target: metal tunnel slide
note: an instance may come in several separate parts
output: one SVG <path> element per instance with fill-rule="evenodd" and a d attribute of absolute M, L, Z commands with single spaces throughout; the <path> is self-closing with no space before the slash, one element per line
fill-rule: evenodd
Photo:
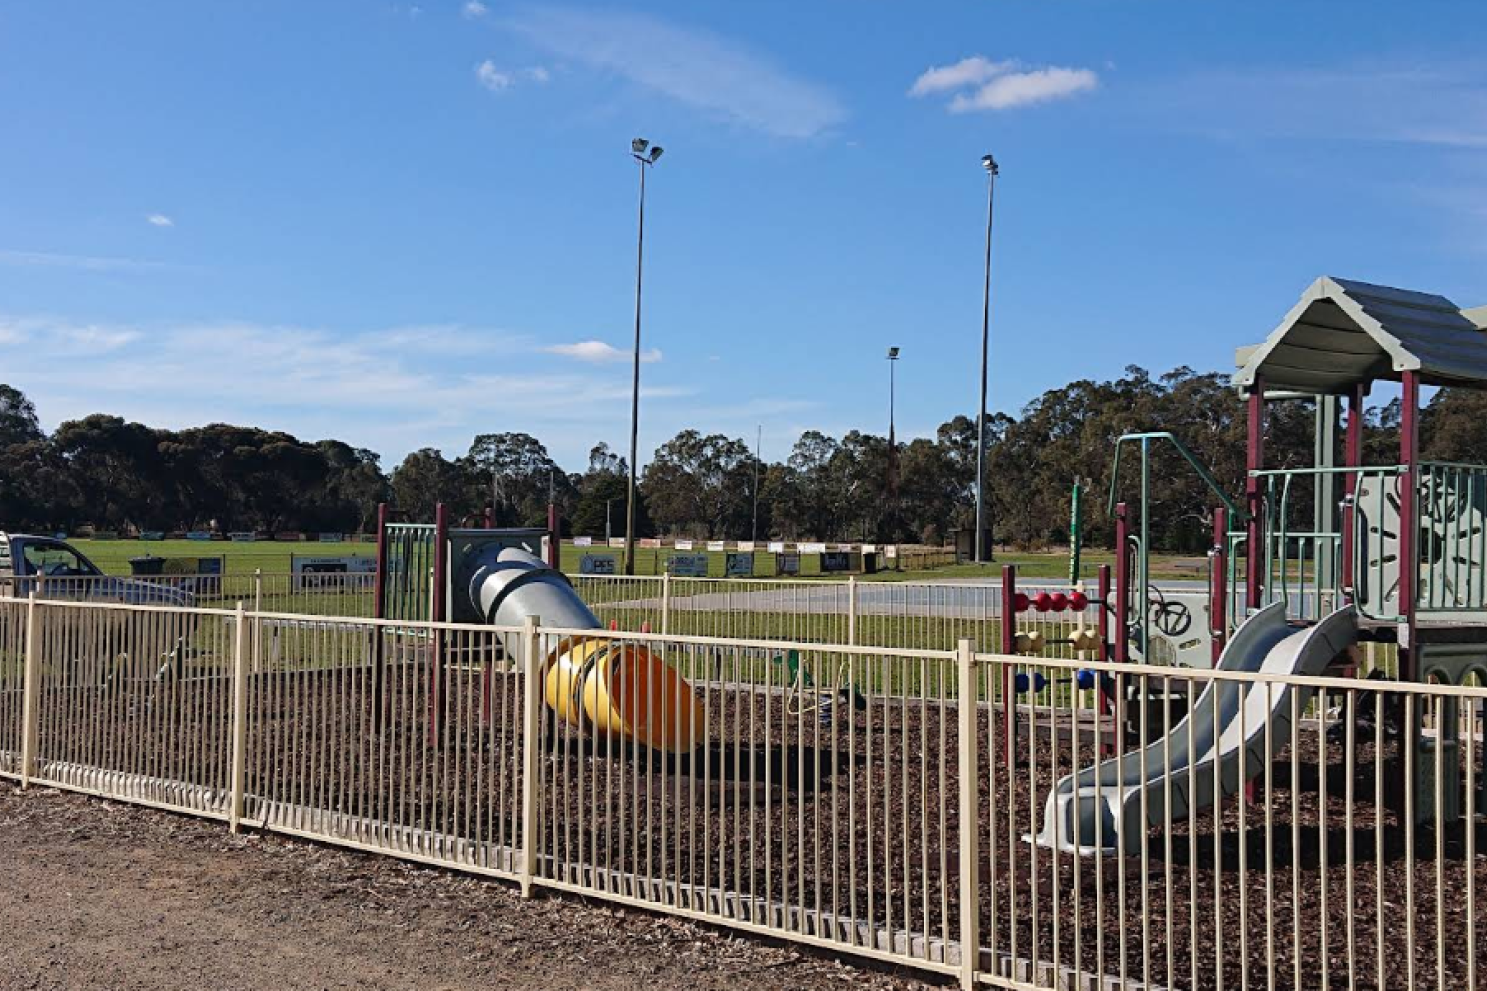
<path fill-rule="evenodd" d="M 1291 692 L 1301 692 L 1297 706 L 1305 705 L 1309 690 L 1271 683 L 1268 695 L 1265 683 L 1213 680 L 1168 735 L 1143 748 L 1062 778 L 1047 798 L 1042 830 L 1035 838 L 1038 845 L 1078 854 L 1113 853 L 1140 854 L 1149 826 L 1169 828 L 1172 822 L 1213 804 L 1216 790 L 1223 796 L 1233 795 L 1242 787 L 1240 755 L 1243 751 L 1245 778 L 1258 776 L 1272 755 L 1266 752 L 1266 723 L 1274 747 L 1290 739 Z M 1357 641 L 1356 614 L 1352 605 L 1332 613 L 1313 626 L 1295 630 L 1287 625 L 1284 603 L 1275 603 L 1255 613 L 1239 627 L 1223 652 L 1218 666 L 1220 670 L 1289 675 L 1320 675 L 1339 653 Z"/>
<path fill-rule="evenodd" d="M 676 753 L 693 751 L 699 739 L 700 705 L 687 681 L 642 644 L 599 637 L 568 636 L 547 649 L 540 668 L 546 703 L 564 721 L 586 733 L 617 736 L 649 747 Z M 525 549 L 491 545 L 480 552 L 468 590 L 473 605 L 486 622 L 501 626 L 520 626 L 527 617 L 537 617 L 544 627 L 602 630 L 602 624 L 580 598 L 565 576 Z M 513 634 L 499 634 L 509 657 L 520 657 L 521 646 Z"/>

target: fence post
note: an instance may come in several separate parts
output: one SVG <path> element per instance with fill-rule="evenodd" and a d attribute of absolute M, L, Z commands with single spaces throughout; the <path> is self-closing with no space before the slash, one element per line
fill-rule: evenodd
<path fill-rule="evenodd" d="M 33 587 L 28 596 L 26 617 L 26 634 L 23 679 L 23 708 L 22 721 L 21 788 L 27 788 L 35 771 L 39 718 L 38 708 L 39 694 L 39 658 L 37 624 L 37 592 Z"/>
<path fill-rule="evenodd" d="M 857 645 L 858 593 L 856 575 L 850 575 L 848 579 L 848 645 Z"/>
<path fill-rule="evenodd" d="M 958 737 L 960 918 L 960 987 L 969 991 L 976 987 L 980 947 L 979 924 L 980 865 L 979 846 L 979 780 L 977 731 L 978 727 L 979 700 L 974 641 L 964 638 L 959 641 L 957 655 L 959 689 L 958 694 Z"/>
<path fill-rule="evenodd" d="M 669 622 L 671 602 L 671 576 L 668 569 L 663 574 L 660 622 L 660 634 L 664 636 L 669 633 Z"/>
<path fill-rule="evenodd" d="M 539 867 L 538 849 L 540 829 L 538 821 L 539 805 L 539 759 L 541 744 L 541 678 L 539 617 L 527 616 L 523 622 L 522 644 L 524 704 L 523 711 L 522 846 L 519 874 L 522 897 L 531 897 L 534 879 Z"/>
<path fill-rule="evenodd" d="M 254 672 L 261 671 L 262 658 L 261 643 L 261 624 L 256 621 L 253 625 L 253 641 L 252 646 L 253 668 Z M 254 575 L 254 606 L 252 611 L 256 614 L 262 612 L 262 568 L 255 568 Z M 294 581 L 291 577 L 291 586 Z"/>
<path fill-rule="evenodd" d="M 232 736 L 231 759 L 231 789 L 229 819 L 230 831 L 235 834 L 240 831 L 240 821 L 243 814 L 247 732 L 247 663 L 248 659 L 245 610 L 243 601 L 238 599 L 234 614 L 235 629 L 234 634 L 232 688 L 233 686 L 231 728 Z"/>

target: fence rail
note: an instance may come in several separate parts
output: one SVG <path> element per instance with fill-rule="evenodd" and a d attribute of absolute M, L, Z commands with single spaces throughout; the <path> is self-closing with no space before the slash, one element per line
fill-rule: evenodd
<path fill-rule="evenodd" d="M 959 977 L 965 986 L 1185 988 L 1480 988 L 1487 860 L 1483 860 L 1482 679 L 1467 687 L 1161 668 L 980 653 L 963 637 L 949 650 L 776 639 L 765 629 L 729 637 L 652 632 L 489 627 L 256 610 L 0 598 L 0 775 L 322 840 L 700 919 Z M 612 729 L 567 724 L 545 702 L 550 658 L 592 639 L 623 659 L 645 650 L 689 681 L 698 705 L 688 726 L 696 747 L 674 755 L 637 746 Z M 687 721 L 678 698 L 643 713 L 652 740 Z"/>

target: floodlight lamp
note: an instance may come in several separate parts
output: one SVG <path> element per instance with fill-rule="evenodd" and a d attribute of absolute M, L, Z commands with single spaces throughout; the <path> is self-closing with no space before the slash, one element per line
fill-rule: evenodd
<path fill-rule="evenodd" d="M 632 140 L 632 152 L 638 155 L 644 154 L 649 145 L 648 140 L 643 138 L 636 138 Z"/>
<path fill-rule="evenodd" d="M 651 147 L 649 161 L 653 164 L 660 158 L 663 153 L 663 148 L 658 145 Z"/>
<path fill-rule="evenodd" d="M 900 348 L 895 346 L 888 349 L 888 359 L 895 360 L 898 358 L 900 352 Z"/>
<path fill-rule="evenodd" d="M 999 174 L 999 167 L 992 155 L 988 154 L 982 157 L 982 165 L 992 177 Z"/>

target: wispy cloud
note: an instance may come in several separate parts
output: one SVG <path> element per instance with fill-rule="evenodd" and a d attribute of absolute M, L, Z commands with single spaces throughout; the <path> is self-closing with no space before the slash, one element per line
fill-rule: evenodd
<path fill-rule="evenodd" d="M 1154 114 L 1173 126 L 1221 137 L 1266 137 L 1380 141 L 1468 149 L 1487 149 L 1487 66 L 1479 62 L 1434 62 L 1423 64 L 1376 59 L 1365 65 L 1221 68 L 1209 69 L 1143 88 L 1139 105 L 1145 113 Z"/>
<path fill-rule="evenodd" d="M 947 107 L 953 113 L 987 110 L 998 111 L 1064 99 L 1093 90 L 1099 86 L 1099 75 L 1091 69 L 1054 66 L 1029 67 L 1017 59 L 994 61 L 979 54 L 945 66 L 932 67 L 920 75 L 911 86 L 908 94 L 915 97 L 954 93 Z"/>
<path fill-rule="evenodd" d="M 469 0 L 461 7 L 461 12 L 464 17 L 472 19 L 477 19 L 486 15 L 489 9 L 487 5 L 479 0 Z"/>
<path fill-rule="evenodd" d="M 92 272 L 109 272 L 152 271 L 172 267 L 165 263 L 140 259 L 7 249 L 0 249 L 0 264 L 7 265 L 73 269 Z"/>
<path fill-rule="evenodd" d="M 492 60 L 487 59 L 476 65 L 475 74 L 477 79 L 486 89 L 497 92 L 507 89 L 512 85 L 513 79 L 512 75 L 499 69 Z"/>
<path fill-rule="evenodd" d="M 512 86 L 519 80 L 526 80 L 540 85 L 548 83 L 552 77 L 550 71 L 541 65 L 515 70 L 502 70 L 492 59 L 486 59 L 477 65 L 475 71 L 476 76 L 481 85 L 494 92 L 504 91 Z"/>
<path fill-rule="evenodd" d="M 835 127 L 847 116 L 843 107 L 827 88 L 800 78 L 734 42 L 707 31 L 681 26 L 652 16 L 602 9 L 531 7 L 511 18 L 508 25 L 535 45 L 566 60 L 619 76 L 641 87 L 747 127 L 783 138 L 809 138 Z"/>
<path fill-rule="evenodd" d="M 137 329 L 129 326 L 97 324 L 78 324 L 65 319 L 42 316 L 21 317 L 0 315 L 0 346 L 26 345 L 45 349 L 55 354 L 83 352 L 91 356 L 116 351 L 138 340 L 142 334 Z"/>
<path fill-rule="evenodd" d="M 146 222 L 155 227 L 167 228 L 175 226 L 174 221 L 170 216 L 160 213 L 154 213 L 146 216 Z"/>
<path fill-rule="evenodd" d="M 600 364 L 632 361 L 633 351 L 617 349 L 608 343 L 596 340 L 589 340 L 579 342 L 558 344 L 541 348 L 544 352 L 571 358 L 590 363 Z M 662 361 L 662 353 L 657 348 L 641 352 L 641 361 L 646 364 Z"/>

